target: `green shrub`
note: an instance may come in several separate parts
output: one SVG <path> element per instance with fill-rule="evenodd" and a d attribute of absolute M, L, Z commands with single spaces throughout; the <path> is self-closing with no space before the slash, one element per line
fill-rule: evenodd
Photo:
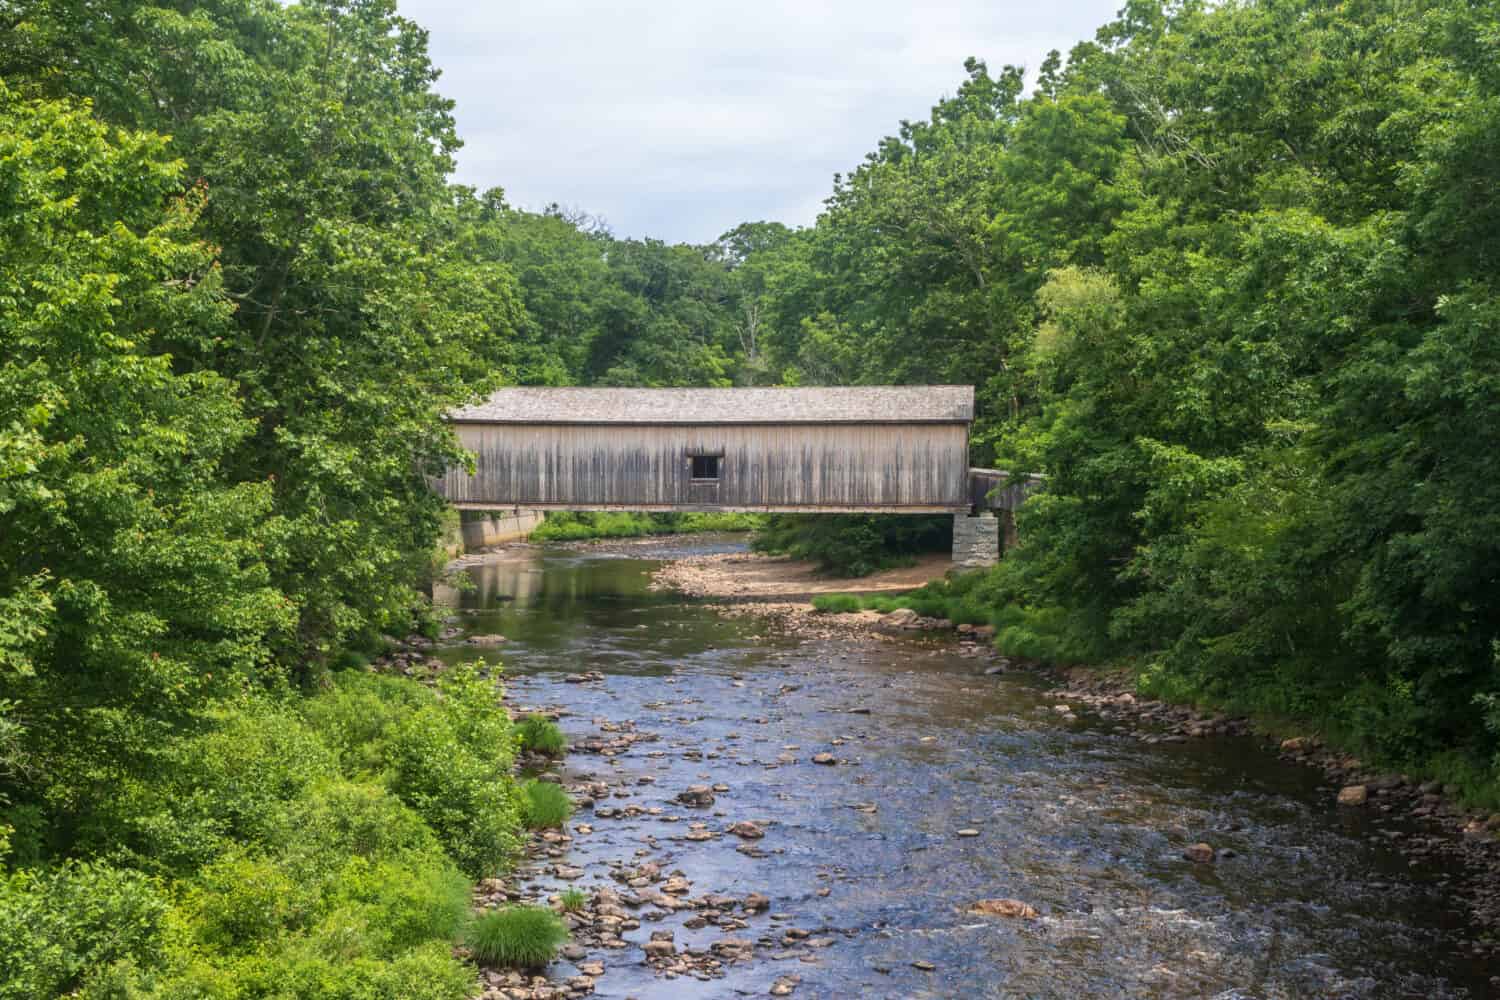
<path fill-rule="evenodd" d="M 543 967 L 553 959 L 557 950 L 569 937 L 561 919 L 549 909 L 533 906 L 509 906 L 483 914 L 472 924 L 468 937 L 468 946 L 475 959 L 482 964 L 527 969 Z"/>
<path fill-rule="evenodd" d="M 337 772 L 336 756 L 298 714 L 270 696 L 256 696 L 218 707 L 208 714 L 204 732 L 169 742 L 157 751 L 155 774 L 120 782 L 112 800 L 77 828 L 78 846 L 127 856 L 147 868 L 191 871 L 237 846 L 265 845 L 276 839 L 282 809 Z"/>
<path fill-rule="evenodd" d="M 424 819 L 463 871 L 476 878 L 489 876 L 502 867 L 518 846 L 519 813 L 511 793 L 513 786 L 507 771 L 496 767 L 495 758 L 462 738 L 458 730 L 439 706 L 431 706 L 408 718 L 394 733 L 390 748 L 391 786 L 398 796 Z"/>
<path fill-rule="evenodd" d="M 358 783 L 337 779 L 318 787 L 284 811 L 276 839 L 284 856 L 299 867 L 316 868 L 331 858 L 359 857 L 371 860 L 416 856 L 441 856 L 442 848 L 436 836 L 419 815 L 383 787 L 372 783 Z"/>
<path fill-rule="evenodd" d="M 169 904 L 155 881 L 135 872 L 87 862 L 70 862 L 57 868 L 14 872 L 0 881 L 0 1000 L 58 996 L 106 978 L 115 983 L 136 978 L 132 970 L 153 968 L 162 961 L 163 927 Z"/>
<path fill-rule="evenodd" d="M 182 972 L 156 991 L 163 1000 L 240 1000 L 244 998 L 283 998 L 305 1000 L 463 1000 L 478 993 L 473 968 L 453 957 L 449 941 L 433 941 L 385 961 L 359 954 L 359 942 L 335 939 L 299 939 L 265 951 L 231 959 L 195 954 L 185 960 Z"/>
<path fill-rule="evenodd" d="M 330 664 L 331 668 L 338 671 L 356 671 L 363 670 L 369 666 L 370 658 L 365 654 L 353 649 L 345 649 L 335 656 Z"/>
<path fill-rule="evenodd" d="M 559 901 L 563 910 L 570 913 L 582 911 L 587 905 L 589 898 L 587 893 L 577 887 L 571 887 L 560 892 Z"/>
<path fill-rule="evenodd" d="M 557 783 L 535 780 L 530 780 L 522 786 L 523 798 L 523 818 L 526 826 L 531 829 L 546 829 L 560 827 L 572 813 L 573 805 L 565 791 Z"/>
<path fill-rule="evenodd" d="M 184 908 L 189 917 L 195 942 L 219 952 L 256 951 L 265 941 L 306 926 L 318 901 L 316 885 L 296 879 L 272 858 L 229 855 L 205 867 L 188 895 Z"/>
<path fill-rule="evenodd" d="M 341 771 L 352 777 L 376 773 L 384 767 L 384 755 L 390 731 L 412 713 L 435 702 L 435 695 L 426 686 L 404 678 L 356 672 L 334 674 L 332 688 L 304 701 L 300 707 L 301 713 L 323 740 L 338 753 Z"/>
<path fill-rule="evenodd" d="M 860 611 L 864 605 L 861 598 L 855 595 L 838 593 L 818 595 L 814 597 L 811 603 L 817 612 L 826 613 L 848 613 Z"/>
<path fill-rule="evenodd" d="M 553 757 L 562 754 L 566 747 L 566 741 L 559 727 L 549 719 L 539 714 L 533 714 L 525 717 L 517 726 L 518 745 L 522 750 Z"/>

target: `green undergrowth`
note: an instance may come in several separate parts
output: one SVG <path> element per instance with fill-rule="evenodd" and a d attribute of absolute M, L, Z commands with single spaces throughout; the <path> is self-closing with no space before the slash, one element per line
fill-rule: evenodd
<path fill-rule="evenodd" d="M 451 953 L 468 924 L 471 881 L 504 870 L 518 851 L 522 804 L 511 770 L 514 738 L 492 683 L 469 666 L 448 671 L 435 690 L 409 679 L 336 671 L 318 694 L 248 694 L 221 702 L 202 714 L 191 733 L 160 745 L 151 777 L 123 782 L 104 813 L 74 832 L 73 861 L 17 866 L 0 880 L 0 999 L 50 996 L 223 998 L 272 996 L 457 1000 L 474 992 L 475 972 Z M 19 843 L 12 857 L 45 855 L 49 844 Z"/>
<path fill-rule="evenodd" d="M 537 830 L 559 828 L 564 824 L 573 811 L 573 805 L 566 792 L 557 783 L 530 779 L 521 786 L 523 796 L 522 819 L 527 828 Z"/>
<path fill-rule="evenodd" d="M 543 907 L 518 905 L 505 907 L 485 913 L 474 921 L 468 935 L 468 946 L 475 959 L 485 965 L 527 969 L 541 968 L 553 960 L 557 951 L 568 939 L 567 929 L 557 914 Z"/>
<path fill-rule="evenodd" d="M 684 513 L 584 512 L 548 512 L 542 524 L 532 531 L 530 538 L 535 541 L 556 541 L 625 538 L 675 534 L 756 531 L 766 522 L 761 514 L 692 512 Z"/>
<path fill-rule="evenodd" d="M 552 757 L 562 756 L 566 748 L 566 739 L 560 728 L 551 720 L 540 714 L 531 714 L 524 717 L 516 726 L 517 744 L 520 750 Z"/>

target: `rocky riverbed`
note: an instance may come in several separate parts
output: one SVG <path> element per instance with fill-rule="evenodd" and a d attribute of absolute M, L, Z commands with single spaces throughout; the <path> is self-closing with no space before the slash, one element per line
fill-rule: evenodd
<path fill-rule="evenodd" d="M 739 995 L 846 996 L 1463 997 L 1490 993 L 1488 958 L 1475 948 L 1483 933 L 1458 895 L 1472 861 L 1403 849 L 1415 838 L 1445 836 L 1433 820 L 1396 807 L 1401 795 L 1368 787 L 1366 806 L 1338 806 L 1334 797 L 1350 776 L 1288 765 L 1234 720 L 1175 718 L 1166 707 L 1126 704 L 1117 692 L 1068 678 L 1047 678 L 997 659 L 982 637 L 884 627 L 794 611 L 723 609 L 648 589 L 664 558 L 720 544 L 699 539 L 621 553 L 540 551 L 476 565 L 479 588 L 458 597 L 458 630 L 434 653 L 447 662 L 480 657 L 504 664 L 512 704 L 556 714 L 574 749 L 552 773 L 583 805 L 564 831 L 533 840 L 526 863 L 508 878 L 480 886 L 481 900 L 549 900 L 571 885 L 590 893 L 568 952 L 540 981 L 494 972 L 487 983 L 491 996 L 717 997 Z M 470 636 L 505 636 L 500 644 L 470 644 Z"/>

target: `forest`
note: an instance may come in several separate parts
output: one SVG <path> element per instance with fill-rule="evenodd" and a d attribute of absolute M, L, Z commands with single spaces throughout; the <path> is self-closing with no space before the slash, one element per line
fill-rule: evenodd
<path fill-rule="evenodd" d="M 897 122 L 832 188 L 813 226 L 750 220 L 705 247 L 619 237 L 592 215 L 555 206 L 532 213 L 451 180 L 461 141 L 421 29 L 387 0 L 7 0 L 0 11 L 0 997 L 462 997 L 477 975 L 450 947 L 467 919 L 469 886 L 514 858 L 525 805 L 510 769 L 518 738 L 480 671 L 455 669 L 435 687 L 360 669 L 388 640 L 439 627 L 424 597 L 444 511 L 426 477 L 463 458 L 441 417 L 500 384 L 681 386 L 962 383 L 979 389 L 974 462 L 1048 477 L 1018 517 L 1021 542 L 997 567 L 939 588 L 998 630 L 1001 650 L 1049 662 L 1129 665 L 1143 691 L 1311 727 L 1367 758 L 1457 784 L 1473 802 L 1500 803 L 1500 109 L 1500 6 L 1495 0 L 1130 2 L 1093 37 L 1027 71 L 969 60 L 925 120 Z M 914 533 L 857 520 L 779 526 L 859 559 Z"/>

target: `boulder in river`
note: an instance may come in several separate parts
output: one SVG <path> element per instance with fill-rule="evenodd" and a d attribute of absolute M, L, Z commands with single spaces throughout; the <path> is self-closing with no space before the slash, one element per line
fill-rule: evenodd
<path fill-rule="evenodd" d="M 750 821 L 739 821 L 729 827 L 727 832 L 744 839 L 761 839 L 764 835 L 764 830 L 757 824 Z"/>
<path fill-rule="evenodd" d="M 1206 843 L 1200 842 L 1191 845 L 1184 849 L 1183 856 L 1191 861 L 1202 864 L 1212 863 L 1215 859 L 1216 855 L 1214 848 Z"/>
<path fill-rule="evenodd" d="M 1337 797 L 1338 804 L 1345 806 L 1362 806 L 1367 802 L 1369 793 L 1367 785 L 1360 784 L 1347 786 L 1341 789 Z"/>
<path fill-rule="evenodd" d="M 466 641 L 468 645 L 484 647 L 500 645 L 508 641 L 504 635 L 496 634 L 476 634 L 468 637 Z"/>
<path fill-rule="evenodd" d="M 681 804 L 698 807 L 705 807 L 712 806 L 715 802 L 715 797 L 710 786 L 706 785 L 692 785 L 676 796 L 676 800 Z"/>
<path fill-rule="evenodd" d="M 898 608 L 883 616 L 879 621 L 880 626 L 892 628 L 914 628 L 920 616 L 915 610 L 907 608 Z"/>
<path fill-rule="evenodd" d="M 967 912 L 978 915 L 1018 919 L 1033 919 L 1039 917 L 1039 912 L 1032 906 L 1022 901 L 1008 898 L 982 899 L 970 905 Z"/>

